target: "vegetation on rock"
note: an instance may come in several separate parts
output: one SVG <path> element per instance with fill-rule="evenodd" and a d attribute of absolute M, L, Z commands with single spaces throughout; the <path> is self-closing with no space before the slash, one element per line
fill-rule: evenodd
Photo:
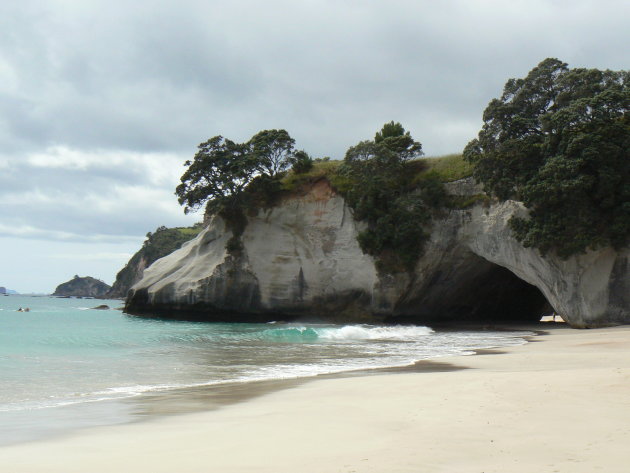
<path fill-rule="evenodd" d="M 313 168 L 314 162 L 313 158 L 309 154 L 302 150 L 296 152 L 289 158 L 289 162 L 291 163 L 294 174 L 303 174 L 309 172 Z"/>
<path fill-rule="evenodd" d="M 199 209 L 203 204 L 207 204 L 206 211 L 211 214 L 220 214 L 225 211 L 229 213 L 236 208 L 244 209 L 247 203 L 247 192 L 252 193 L 263 192 L 271 194 L 280 189 L 279 181 L 286 169 L 292 166 L 296 173 L 307 172 L 313 163 L 307 152 L 294 150 L 295 140 L 284 130 L 262 130 L 245 143 L 236 143 L 221 136 L 216 136 L 199 145 L 193 161 L 188 160 L 184 164 L 187 168 L 181 179 L 181 183 L 176 189 L 179 203 L 185 206 L 185 213 Z"/>
<path fill-rule="evenodd" d="M 226 208 L 237 206 L 244 190 L 258 174 L 261 166 L 260 162 L 252 151 L 249 143 L 236 143 L 221 136 L 216 136 L 198 146 L 198 150 L 192 162 L 188 160 L 184 164 L 187 168 L 181 179 L 181 183 L 176 189 L 179 203 L 185 206 L 185 213 L 196 210 L 206 203 L 218 212 Z"/>
<path fill-rule="evenodd" d="M 421 159 L 422 147 L 401 124 L 393 121 L 385 124 L 375 135 L 374 139 L 360 142 L 347 151 L 344 161 L 331 161 L 328 157 L 314 159 L 304 151 L 294 149 L 295 142 L 285 130 L 264 130 L 255 135 L 246 143 L 239 143 L 217 136 L 200 145 L 194 160 L 184 163 L 187 168 L 176 191 L 180 204 L 185 205 L 185 212 L 197 209 L 206 203 L 206 215 L 218 214 L 225 220 L 233 234 L 226 247 L 231 254 L 238 254 L 242 248 L 240 237 L 246 225 L 248 212 L 256 209 L 273 206 L 281 195 L 299 190 L 308 184 L 324 178 L 345 197 L 356 218 L 367 223 L 367 229 L 359 234 L 359 242 L 363 251 L 378 258 L 380 270 L 390 272 L 405 271 L 412 268 L 420 254 L 427 236 L 425 229 L 435 209 L 449 204 L 441 182 L 457 179 L 470 174 L 472 168 L 457 154 L 438 159 Z"/>
<path fill-rule="evenodd" d="M 337 172 L 342 162 L 337 160 L 323 159 L 314 159 L 311 166 L 307 171 L 297 172 L 293 170 L 285 174 L 281 181 L 282 190 L 289 192 L 294 192 L 306 185 L 317 181 L 321 179 L 325 179 L 335 187 L 338 182 L 339 177 Z"/>
<path fill-rule="evenodd" d="M 190 227 L 180 227 L 168 228 L 164 226 L 160 226 L 153 232 L 147 232 L 146 239 L 143 243 L 142 249 L 145 260 L 152 262 L 172 252 L 181 247 L 183 243 L 190 240 L 195 237 L 203 230 L 203 226 L 200 222 Z"/>
<path fill-rule="evenodd" d="M 445 204 L 445 190 L 436 175 L 427 174 L 417 180 L 409 170 L 408 163 L 422 154 L 421 144 L 413 139 L 401 124 L 392 122 L 384 125 L 371 141 L 363 141 L 348 150 L 343 163 L 337 173 L 345 178 L 340 189 L 354 213 L 355 218 L 367 222 L 367 228 L 359 234 L 358 241 L 363 251 L 376 257 L 379 269 L 388 272 L 411 270 L 420 255 L 428 235 L 425 230 L 426 224 L 430 222 L 433 210 Z"/>
<path fill-rule="evenodd" d="M 69 281 L 58 285 L 53 295 L 55 296 L 70 297 L 91 297 L 100 298 L 105 296 L 111 287 L 102 281 L 89 276 L 83 277 L 76 275 Z"/>
<path fill-rule="evenodd" d="M 297 173 L 307 172 L 312 166 L 313 161 L 305 151 L 295 151 L 295 141 L 286 131 L 273 129 L 260 131 L 245 143 L 237 143 L 220 136 L 216 136 L 199 145 L 193 161 L 188 160 L 184 164 L 187 168 L 181 178 L 181 183 L 176 189 L 179 203 L 185 206 L 185 213 L 196 210 L 206 204 L 206 215 L 218 214 L 224 219 L 233 232 L 233 237 L 228 243 L 228 250 L 232 253 L 238 252 L 242 245 L 238 242 L 246 221 L 246 213 L 250 209 L 273 205 L 274 200 L 282 189 L 280 180 L 290 166 Z"/>
<path fill-rule="evenodd" d="M 196 237 L 203 230 L 203 225 L 199 223 L 191 227 L 184 227 L 168 228 L 164 226 L 159 227 L 153 232 L 147 233 L 146 238 L 140 250 L 134 254 L 125 267 L 118 272 L 116 279 L 112 287 L 106 296 L 114 298 L 125 297 L 131 286 L 141 279 L 144 268 L 145 269 L 158 259 L 167 255 L 180 248 L 182 244 Z"/>
<path fill-rule="evenodd" d="M 263 130 L 252 137 L 246 145 L 254 159 L 259 171 L 262 175 L 266 175 L 272 178 L 288 168 L 294 155 L 295 140 L 284 130 Z"/>
<path fill-rule="evenodd" d="M 404 164 L 405 170 L 411 182 L 412 187 L 429 178 L 434 178 L 444 183 L 471 177 L 474 169 L 471 164 L 463 159 L 462 154 L 450 154 L 445 156 L 416 158 L 408 161 Z M 345 192 L 352 184 L 345 175 L 339 172 L 344 161 L 317 158 L 313 160 L 312 167 L 306 172 L 296 173 L 294 168 L 285 174 L 280 181 L 282 189 L 291 192 L 298 190 L 303 186 L 321 179 L 327 179 L 334 188 L 341 192 Z"/>
<path fill-rule="evenodd" d="M 474 166 L 474 176 L 484 184 L 486 191 L 502 199 L 521 200 L 529 210 L 529 218 L 512 218 L 511 226 L 517 238 L 527 247 L 537 247 L 543 254 L 553 250 L 562 258 L 604 246 L 625 247 L 630 241 L 630 89 L 630 71 L 616 71 L 578 68 L 572 69 L 558 59 L 545 59 L 524 78 L 508 80 L 501 97 L 490 102 L 483 115 L 484 124 L 477 138 L 469 143 L 464 152 L 465 159 Z"/>
<path fill-rule="evenodd" d="M 416 182 L 424 178 L 426 174 L 432 174 L 442 182 L 451 182 L 472 176 L 473 172 L 473 167 L 469 162 L 464 160 L 462 154 L 450 154 L 445 156 L 419 159 L 409 164 L 417 167 L 414 178 Z"/>

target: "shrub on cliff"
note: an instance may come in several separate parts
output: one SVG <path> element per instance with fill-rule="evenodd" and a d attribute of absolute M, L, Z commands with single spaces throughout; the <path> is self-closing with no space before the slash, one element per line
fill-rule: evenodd
<path fill-rule="evenodd" d="M 400 124 L 393 121 L 384 125 L 373 140 L 363 141 L 347 150 L 343 164 L 337 172 L 346 178 L 341 189 L 356 218 L 367 222 L 367 227 L 358 237 L 359 244 L 365 253 L 375 256 L 380 269 L 386 272 L 394 272 L 412 269 L 428 236 L 423 227 L 430 221 L 433 208 L 441 205 L 438 194 L 443 193 L 442 183 L 430 176 L 415 183 L 407 165 L 409 161 L 422 155 L 422 148 Z"/>
<path fill-rule="evenodd" d="M 303 150 L 299 150 L 294 153 L 293 156 L 288 159 L 291 164 L 292 171 L 296 174 L 303 174 L 309 172 L 313 168 L 314 164 L 314 160 Z"/>
<path fill-rule="evenodd" d="M 160 226 L 153 232 L 147 233 L 146 238 L 142 246 L 142 252 L 143 256 L 150 264 L 154 261 L 167 255 L 179 248 L 186 242 L 197 236 L 204 227 L 200 222 L 191 227 L 182 227 L 168 228 L 164 226 Z"/>
<path fill-rule="evenodd" d="M 502 199 L 518 199 L 529 209 L 529 219 L 513 218 L 510 223 L 517 238 L 527 247 L 536 247 L 543 253 L 554 251 L 563 258 L 592 249 L 608 246 L 623 247 L 630 242 L 630 89 L 630 71 L 617 71 L 578 68 L 572 69 L 557 59 L 545 59 L 524 78 L 508 80 L 501 97 L 490 102 L 483 115 L 484 124 L 477 138 L 467 145 L 463 155 L 474 167 L 474 176 L 483 183 L 487 191 Z"/>

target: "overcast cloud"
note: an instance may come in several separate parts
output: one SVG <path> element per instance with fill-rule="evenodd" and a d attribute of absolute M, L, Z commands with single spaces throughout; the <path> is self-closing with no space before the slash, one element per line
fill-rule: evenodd
<path fill-rule="evenodd" d="M 101 278 L 109 284 L 149 232 L 159 226 L 191 225 L 201 216 L 185 216 L 173 193 L 183 169 L 182 163 L 194 155 L 197 144 L 217 134 L 243 142 L 262 129 L 285 128 L 303 149 L 316 156 L 342 157 L 348 147 L 370 137 L 386 121 L 400 121 L 432 156 L 461 151 L 480 129 L 482 112 L 490 99 L 499 95 L 507 78 L 523 76 L 545 57 L 557 57 L 573 67 L 628 69 L 630 3 L 624 0 L 400 1 L 217 1 L 24 0 L 0 3 L 0 245 L 0 285 L 21 291 L 48 292 L 77 273 Z"/>

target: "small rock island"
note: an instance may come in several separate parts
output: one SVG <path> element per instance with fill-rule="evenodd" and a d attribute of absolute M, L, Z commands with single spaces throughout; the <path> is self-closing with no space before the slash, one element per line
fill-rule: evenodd
<path fill-rule="evenodd" d="M 68 297 L 89 297 L 100 298 L 105 296 L 110 291 L 111 287 L 102 281 L 89 276 L 82 277 L 75 275 L 73 279 L 57 286 L 53 296 Z"/>

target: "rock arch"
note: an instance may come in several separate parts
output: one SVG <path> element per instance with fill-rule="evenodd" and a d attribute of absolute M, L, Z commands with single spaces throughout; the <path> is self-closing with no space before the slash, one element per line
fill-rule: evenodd
<path fill-rule="evenodd" d="M 610 248 L 593 251 L 564 260 L 552 254 L 542 257 L 536 249 L 526 248 L 512 236 L 507 222 L 514 215 L 525 215 L 525 210 L 520 202 L 509 201 L 487 208 L 478 206 L 462 219 L 458 239 L 472 252 L 490 262 L 505 268 L 522 280 L 538 288 L 556 311 L 561 314 L 572 326 L 581 328 L 630 323 L 630 249 L 618 251 Z"/>
<path fill-rule="evenodd" d="M 410 291 L 399 303 L 395 310 L 396 316 L 389 321 L 406 321 L 432 325 L 454 323 L 458 325 L 486 323 L 498 324 L 525 323 L 533 323 L 539 321 L 542 314 L 551 310 L 548 301 L 538 288 L 524 281 L 502 266 L 492 263 L 464 248 L 451 251 L 448 258 L 432 271 L 427 280 L 412 282 Z"/>

